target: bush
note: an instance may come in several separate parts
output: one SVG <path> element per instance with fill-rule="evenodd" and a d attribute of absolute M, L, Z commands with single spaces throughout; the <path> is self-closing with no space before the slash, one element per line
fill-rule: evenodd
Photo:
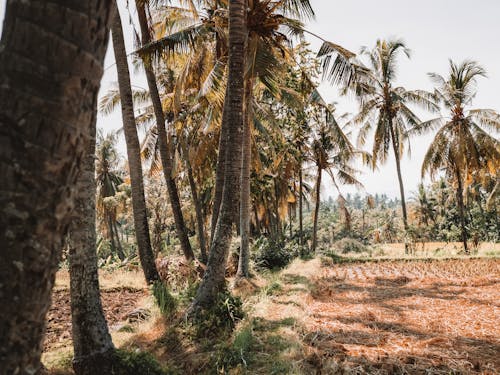
<path fill-rule="evenodd" d="M 282 241 L 273 240 L 265 237 L 261 237 L 255 241 L 253 255 L 254 261 L 257 267 L 270 269 L 281 268 L 285 267 L 292 259 L 300 254 L 300 249 L 298 245 L 292 245 L 293 243 L 286 244 Z"/>
<path fill-rule="evenodd" d="M 252 326 L 248 325 L 236 334 L 232 343 L 223 343 L 217 350 L 215 364 L 217 373 L 228 373 L 228 371 L 237 367 L 247 367 L 249 362 L 251 361 L 251 348 L 255 340 L 253 333 Z"/>
<path fill-rule="evenodd" d="M 226 291 L 219 293 L 216 299 L 209 308 L 199 310 L 193 317 L 191 324 L 196 338 L 212 337 L 231 333 L 237 322 L 243 319 L 244 316 L 241 299 L 232 295 L 229 291 Z"/>
<path fill-rule="evenodd" d="M 333 247 L 335 251 L 343 254 L 350 253 L 360 253 L 367 252 L 368 250 L 367 246 L 366 246 L 358 240 L 350 238 L 344 238 L 334 243 Z"/>
<path fill-rule="evenodd" d="M 133 352 L 122 350 L 116 350 L 116 356 L 117 360 L 115 365 L 113 367 L 113 375 L 134 375 L 138 374 L 153 375 L 164 375 L 172 373 L 167 370 L 168 369 L 163 368 L 151 354 L 146 352 Z"/>

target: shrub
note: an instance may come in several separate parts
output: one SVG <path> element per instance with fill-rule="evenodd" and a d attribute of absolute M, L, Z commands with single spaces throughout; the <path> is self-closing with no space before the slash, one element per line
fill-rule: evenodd
<path fill-rule="evenodd" d="M 265 237 L 261 237 L 255 241 L 253 256 L 256 266 L 262 268 L 272 269 L 285 267 L 291 260 L 299 254 L 299 250 L 298 246 L 287 245 L 282 241 L 273 240 Z"/>
<path fill-rule="evenodd" d="M 244 316 L 241 299 L 232 295 L 228 290 L 220 293 L 210 307 L 197 311 L 191 322 L 192 327 L 194 330 L 193 334 L 196 338 L 211 337 L 232 332 L 237 322 L 241 320 Z"/>
<path fill-rule="evenodd" d="M 333 246 L 334 250 L 343 254 L 350 253 L 360 253 L 367 252 L 368 250 L 367 246 L 366 246 L 358 240 L 350 238 L 344 238 L 340 240 L 335 242 Z"/>
<path fill-rule="evenodd" d="M 113 367 L 113 375 L 134 375 L 138 374 L 153 375 L 165 375 L 173 373 L 161 366 L 151 354 L 146 352 L 134 352 L 122 350 L 116 350 L 116 356 L 117 360 Z"/>
<path fill-rule="evenodd" d="M 247 367 L 249 362 L 251 361 L 251 348 L 254 342 L 253 330 L 251 325 L 248 325 L 236 334 L 232 343 L 223 343 L 219 348 L 216 354 L 215 364 L 217 373 L 227 373 L 229 370 L 239 366 Z"/>

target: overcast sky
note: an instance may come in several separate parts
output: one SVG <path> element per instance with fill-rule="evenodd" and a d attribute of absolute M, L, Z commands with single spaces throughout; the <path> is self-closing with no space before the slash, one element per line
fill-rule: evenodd
<path fill-rule="evenodd" d="M 358 52 L 361 46 L 373 46 L 378 38 L 398 37 L 403 39 L 412 51 L 411 61 L 401 55 L 397 82 L 409 89 L 434 89 L 426 74 L 431 71 L 446 75 L 448 71 L 448 58 L 458 62 L 468 58 L 480 62 L 488 73 L 488 78 L 478 81 L 478 93 L 473 104 L 475 108 L 492 108 L 500 111 L 500 30 L 500 0 L 478 0 L 474 1 L 462 0 L 368 0 L 360 1 L 311 0 L 317 18 L 307 24 L 307 28 L 317 34 L 354 52 Z M 385 193 L 391 196 L 399 196 L 396 173 L 392 155 L 386 166 L 381 166 L 378 171 L 364 170 L 360 177 L 368 193 Z M 420 168 L 423 157 L 432 137 L 432 135 L 412 139 L 412 152 L 411 159 L 405 156 L 402 162 L 403 177 L 408 197 L 420 181 Z M 347 111 L 351 112 L 356 109 L 354 100 L 349 98 L 338 98 L 335 91 L 327 84 L 322 84 L 321 90 L 327 101 L 338 102 L 338 109 L 340 113 Z M 105 93 L 110 86 L 117 79 L 113 63 L 112 48 L 109 48 L 104 67 L 108 67 L 103 78 L 101 93 Z M 105 117 L 99 116 L 98 125 L 108 130 L 121 127 L 121 117 L 119 111 L 113 115 Z M 129 52 L 132 50 L 132 34 L 128 25 L 128 17 L 122 12 Z M 334 193 L 326 175 L 323 189 L 325 197 Z M 145 87 L 144 77 L 136 76 L 132 78 L 133 84 Z M 308 37 L 314 52 L 322 45 L 320 41 Z M 5 0 L 0 0 L 0 19 L 4 18 Z M 345 191 L 354 192 L 353 188 L 343 187 Z"/>

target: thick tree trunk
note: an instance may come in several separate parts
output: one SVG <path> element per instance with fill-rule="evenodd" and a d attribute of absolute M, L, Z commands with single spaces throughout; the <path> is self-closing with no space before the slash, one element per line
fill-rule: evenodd
<path fill-rule="evenodd" d="M 246 83 L 245 92 L 245 105 L 243 131 L 242 152 L 242 161 L 240 183 L 241 183 L 240 200 L 240 232 L 241 240 L 239 258 L 238 264 L 237 277 L 249 277 L 249 254 L 250 232 L 251 198 L 250 194 L 251 178 L 251 138 L 253 114 L 252 115 L 253 87 L 253 79 L 248 79 Z"/>
<path fill-rule="evenodd" d="M 149 63 L 144 62 L 146 77 L 154 110 L 159 140 L 159 151 L 168 192 L 174 219 L 177 235 L 179 239 L 184 256 L 188 260 L 194 259 L 194 255 L 189 240 L 188 234 L 183 215 L 177 186 L 175 180 L 172 176 L 174 151 L 171 137 L 168 137 L 165 126 L 165 118 L 157 85 L 155 73 Z M 150 37 L 148 23 L 145 9 L 146 5 L 145 1 L 137 0 L 136 3 L 137 11 L 141 32 L 142 45 L 149 43 L 151 39 Z"/>
<path fill-rule="evenodd" d="M 0 253 L 0 354 L 1 372 L 5 374 L 33 374 L 39 369 L 46 314 L 50 304 L 51 292 L 74 202 L 76 192 L 74 188 L 83 154 L 90 140 L 88 127 L 96 121 L 97 98 L 108 39 L 108 29 L 113 13 L 110 1 L 87 1 L 83 0 L 59 2 L 9 0 L 7 4 L 0 50 L 0 242 L 2 249 Z"/>
<path fill-rule="evenodd" d="M 215 300 L 218 293 L 225 288 L 225 272 L 228 252 L 232 234 L 232 228 L 236 218 L 237 207 L 239 192 L 239 182 L 242 152 L 242 137 L 244 117 L 244 83 L 245 49 L 247 36 L 246 27 L 246 13 L 245 0 L 230 0 L 229 5 L 229 72 L 223 114 L 223 119 L 221 135 L 228 134 L 226 148 L 218 151 L 226 153 L 223 193 L 219 217 L 210 250 L 207 268 L 190 310 L 195 311 L 199 308 L 207 307 Z"/>
<path fill-rule="evenodd" d="M 121 102 L 123 125 L 126 143 L 130 175 L 132 195 L 132 204 L 134 223 L 139 255 L 142 267 L 145 275 L 146 281 L 150 284 L 159 279 L 151 244 L 147 215 L 143 181 L 142 165 L 140 155 L 140 147 L 135 120 L 131 86 L 126 52 L 121 21 L 118 12 L 112 26 L 112 38 L 117 70 Z"/>
<path fill-rule="evenodd" d="M 317 243 L 317 227 L 319 214 L 320 202 L 320 192 L 322 175 L 322 171 L 320 166 L 318 166 L 316 186 L 316 198 L 314 211 L 313 218 L 313 227 L 312 242 L 312 246 L 311 250 L 313 253 L 316 251 Z"/>
<path fill-rule="evenodd" d="M 463 196 L 463 186 L 461 178 L 460 172 L 457 167 L 456 169 L 457 189 L 456 193 L 458 208 L 459 206 L 459 211 L 461 230 L 461 235 L 465 253 L 469 253 L 467 242 L 467 232 L 465 218 L 465 210 Z"/>
<path fill-rule="evenodd" d="M 203 215 L 201 202 L 200 201 L 198 195 L 196 184 L 191 166 L 188 160 L 186 160 L 187 167 L 188 177 L 193 203 L 195 208 L 197 228 L 198 239 L 200 247 L 201 260 L 205 265 L 208 259 L 206 248 L 205 232 Z"/>
<path fill-rule="evenodd" d="M 94 157 L 95 151 L 95 122 L 91 130 L 93 137 L 82 160 L 82 169 L 76 185 L 78 193 L 75 204 L 75 211 L 70 225 L 69 242 L 70 286 L 74 356 L 73 367 L 77 375 L 90 375 L 100 373 L 111 373 L 113 361 L 114 347 L 103 312 L 101 303 L 98 279 L 96 250 L 95 203 L 96 190 Z"/>
<path fill-rule="evenodd" d="M 394 152 L 397 172 L 400 192 L 402 209 L 403 221 L 405 232 L 405 237 L 409 228 L 408 225 L 406 205 L 404 189 L 402 175 L 401 171 L 400 162 L 399 145 L 397 140 L 396 140 L 392 122 L 392 119 L 389 126 L 390 128 L 391 138 Z M 405 240 L 405 253 L 409 253 L 409 248 L 406 239 Z"/>

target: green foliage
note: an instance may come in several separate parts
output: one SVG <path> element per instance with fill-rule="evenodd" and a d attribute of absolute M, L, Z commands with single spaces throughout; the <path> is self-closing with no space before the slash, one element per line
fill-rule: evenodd
<path fill-rule="evenodd" d="M 195 313 L 190 323 L 192 329 L 192 333 L 195 338 L 205 338 L 219 336 L 229 334 L 234 328 L 237 322 L 243 319 L 244 315 L 241 299 L 232 295 L 228 290 L 227 290 L 218 294 L 216 300 L 208 307 L 200 310 Z"/>
<path fill-rule="evenodd" d="M 236 334 L 232 343 L 223 343 L 219 348 L 216 354 L 215 366 L 218 373 L 226 373 L 231 369 L 238 367 L 242 367 L 246 368 L 251 360 L 252 353 L 251 349 L 255 342 L 255 338 L 253 332 L 252 325 L 247 325 Z"/>
<path fill-rule="evenodd" d="M 167 317 L 171 317 L 176 311 L 178 303 L 177 299 L 173 296 L 165 285 L 160 281 L 158 281 L 153 284 L 152 290 L 157 304 L 162 314 Z"/>
<path fill-rule="evenodd" d="M 271 283 L 264 288 L 264 293 L 269 296 L 274 295 L 276 295 L 282 291 L 283 289 L 282 284 L 277 281 L 275 281 Z"/>
<path fill-rule="evenodd" d="M 350 253 L 360 253 L 367 252 L 369 248 L 359 241 L 355 239 L 349 238 L 344 238 L 334 243 L 333 248 L 334 250 L 343 254 Z"/>
<path fill-rule="evenodd" d="M 260 268 L 273 269 L 282 268 L 289 264 L 292 259 L 300 255 L 304 251 L 299 245 L 294 242 L 285 243 L 284 241 L 271 239 L 266 237 L 260 237 L 255 241 L 253 254 L 253 258 L 256 266 Z"/>
<path fill-rule="evenodd" d="M 151 354 L 146 352 L 134 352 L 122 350 L 116 350 L 116 363 L 113 367 L 113 375 L 135 375 L 139 374 L 148 375 L 163 375 L 172 374 L 172 372 L 167 369 L 163 368 Z"/>

